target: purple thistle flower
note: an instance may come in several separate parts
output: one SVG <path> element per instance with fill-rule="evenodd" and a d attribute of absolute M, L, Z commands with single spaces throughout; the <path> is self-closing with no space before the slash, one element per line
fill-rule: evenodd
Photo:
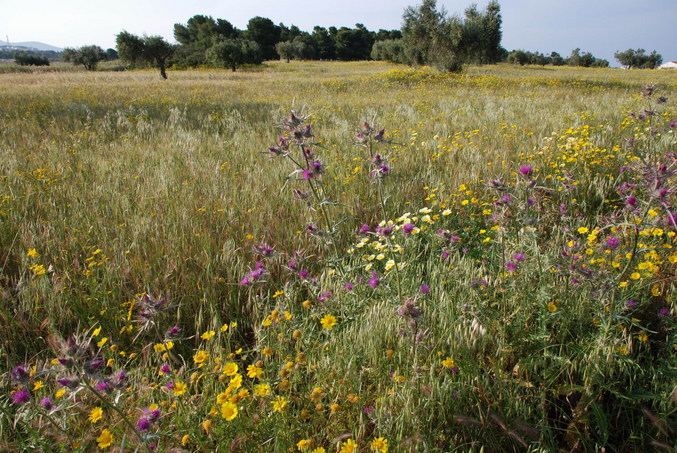
<path fill-rule="evenodd" d="M 17 366 L 12 370 L 11 375 L 14 380 L 19 383 L 24 383 L 28 381 L 29 377 L 30 377 L 28 372 L 24 367 L 19 365 L 20 366 Z"/>
<path fill-rule="evenodd" d="M 630 308 L 634 307 L 638 304 L 637 303 L 635 300 L 631 299 L 626 302 L 627 307 Z"/>
<path fill-rule="evenodd" d="M 320 161 L 316 160 L 317 161 L 313 161 L 310 165 L 310 168 L 312 171 L 314 175 L 319 175 L 325 172 L 325 166 Z"/>
<path fill-rule="evenodd" d="M 147 431 L 150 427 L 150 422 L 147 418 L 143 417 L 139 419 L 138 420 L 136 426 L 138 431 Z"/>
<path fill-rule="evenodd" d="M 302 178 L 305 180 L 309 180 L 313 177 L 313 173 L 308 169 L 304 169 L 302 172 Z"/>
<path fill-rule="evenodd" d="M 532 167 L 528 165 L 524 165 L 519 168 L 519 172 L 524 176 L 529 177 L 531 176 L 533 172 L 533 168 Z"/>
<path fill-rule="evenodd" d="M 18 405 L 21 404 L 28 402 L 30 400 L 30 396 L 29 392 L 25 389 L 22 389 L 17 391 L 13 394 L 11 396 L 13 403 Z"/>
<path fill-rule="evenodd" d="M 513 261 L 508 261 L 505 265 L 506 269 L 510 272 L 512 272 L 516 271 L 517 266 L 516 263 L 512 262 Z"/>
<path fill-rule="evenodd" d="M 513 257 L 514 260 L 519 262 L 524 260 L 525 259 L 525 255 L 522 253 L 515 253 Z"/>
<path fill-rule="evenodd" d="M 380 282 L 379 278 L 375 276 L 372 276 L 368 281 L 368 285 L 373 288 L 376 288 L 378 285 L 379 287 Z"/>
<path fill-rule="evenodd" d="M 360 227 L 360 233 L 365 234 L 369 233 L 371 230 L 370 226 L 366 224 L 362 224 Z"/>
<path fill-rule="evenodd" d="M 75 380 L 67 378 L 60 378 L 62 379 L 58 379 L 55 381 L 64 387 L 71 389 L 71 390 L 76 388 L 79 384 L 79 382 Z"/>
<path fill-rule="evenodd" d="M 73 360 L 69 358 L 58 358 L 58 362 L 63 366 L 67 368 L 71 368 L 74 364 Z"/>
<path fill-rule="evenodd" d="M 348 291 L 352 290 L 353 288 L 353 283 L 350 282 L 346 282 L 344 285 L 344 289 Z"/>
<path fill-rule="evenodd" d="M 171 366 L 168 364 L 164 364 L 160 367 L 160 371 L 164 374 L 168 374 L 171 373 Z"/>
<path fill-rule="evenodd" d="M 378 142 L 382 142 L 385 141 L 384 137 L 385 133 L 385 129 L 381 129 L 374 137 L 374 140 Z"/>
<path fill-rule="evenodd" d="M 383 236 L 388 236 L 392 233 L 393 229 L 393 227 L 389 225 L 389 226 L 382 227 L 380 226 L 376 228 L 376 232 L 382 235 Z"/>
<path fill-rule="evenodd" d="M 110 382 L 103 380 L 105 381 L 101 381 L 96 384 L 96 389 L 104 392 L 109 393 L 113 391 L 113 386 Z"/>
<path fill-rule="evenodd" d="M 45 410 L 51 410 L 53 407 L 51 400 L 49 397 L 45 397 L 41 399 L 39 403 Z"/>
<path fill-rule="evenodd" d="M 636 205 L 636 198 L 632 195 L 628 197 L 626 201 L 628 205 L 628 206 L 633 207 L 637 206 Z"/>
<path fill-rule="evenodd" d="M 265 256 L 268 257 L 272 256 L 274 252 L 274 249 L 268 245 L 264 243 L 265 244 L 256 245 L 255 248 L 255 253 L 257 253 Z"/>
<path fill-rule="evenodd" d="M 84 369 L 85 373 L 89 374 L 93 374 L 103 365 L 104 361 L 100 358 L 95 358 L 91 360 L 84 363 Z"/>
<path fill-rule="evenodd" d="M 675 121 L 671 121 L 669 124 L 670 129 L 671 128 L 674 128 L 677 124 Z"/>
<path fill-rule="evenodd" d="M 300 201 L 308 199 L 310 197 L 310 193 L 306 191 L 302 191 L 298 189 L 294 189 L 295 199 L 298 201 Z"/>
<path fill-rule="evenodd" d="M 424 284 L 420 286 L 420 290 L 422 294 L 428 294 L 430 291 L 430 287 L 428 285 Z"/>
<path fill-rule="evenodd" d="M 305 279 L 309 276 L 309 272 L 306 270 L 300 270 L 299 273 L 299 277 L 303 278 L 301 279 Z"/>
<path fill-rule="evenodd" d="M 658 315 L 661 316 L 665 317 L 669 317 L 669 309 L 667 308 L 662 308 L 658 311 Z"/>
<path fill-rule="evenodd" d="M 166 332 L 166 336 L 170 338 L 175 338 L 179 336 L 181 332 L 181 329 L 177 326 L 176 325 L 172 327 Z"/>
<path fill-rule="evenodd" d="M 620 242 L 618 238 L 614 236 L 609 236 L 606 241 L 606 246 L 610 249 L 612 250 L 619 246 Z"/>
<path fill-rule="evenodd" d="M 442 250 L 441 255 L 442 258 L 445 259 L 449 257 L 450 256 L 448 251 L 444 250 Z"/>
<path fill-rule="evenodd" d="M 414 226 L 412 223 L 406 223 L 402 228 L 405 233 L 408 234 L 412 233 L 415 227 Z"/>

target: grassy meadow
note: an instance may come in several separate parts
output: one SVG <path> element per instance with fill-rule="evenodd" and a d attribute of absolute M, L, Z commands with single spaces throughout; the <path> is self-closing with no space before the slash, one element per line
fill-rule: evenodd
<path fill-rule="evenodd" d="M 0 70 L 0 434 L 0 450 L 59 452 L 126 451 L 266 452 L 675 451 L 677 444 L 676 240 L 675 179 L 677 74 L 673 71 L 494 66 L 470 67 L 460 76 L 375 62 L 275 62 L 244 71 L 170 71 L 165 82 L 154 71 L 96 72 L 37 70 L 31 73 Z"/>

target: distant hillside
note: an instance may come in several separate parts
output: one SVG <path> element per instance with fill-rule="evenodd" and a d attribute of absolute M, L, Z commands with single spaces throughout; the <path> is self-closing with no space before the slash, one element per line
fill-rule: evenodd
<path fill-rule="evenodd" d="M 32 41 L 28 42 L 14 42 L 8 43 L 4 41 L 0 40 L 0 47 L 4 46 L 19 47 L 23 47 L 31 49 L 34 49 L 42 51 L 51 51 L 60 52 L 64 49 L 58 47 L 47 44 L 40 42 L 36 42 Z"/>

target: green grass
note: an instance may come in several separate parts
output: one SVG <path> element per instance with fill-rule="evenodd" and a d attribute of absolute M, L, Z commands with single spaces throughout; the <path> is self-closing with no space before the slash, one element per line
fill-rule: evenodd
<path fill-rule="evenodd" d="M 105 72 L 38 70 L 28 74 L 0 71 L 0 293 L 0 350 L 5 371 L 28 364 L 38 367 L 28 385 L 33 401 L 21 406 L 10 401 L 21 384 L 4 374 L 0 419 L 0 448 L 46 451 L 93 451 L 104 427 L 113 433 L 113 448 L 130 450 L 153 441 L 162 452 L 185 442 L 188 450 L 292 451 L 303 438 L 332 451 L 350 436 L 366 452 L 373 437 L 387 437 L 391 451 L 601 450 L 630 451 L 677 448 L 670 426 L 675 424 L 674 226 L 664 221 L 675 201 L 672 191 L 660 196 L 643 183 L 649 170 L 669 188 L 676 137 L 667 123 L 677 120 L 672 104 L 649 107 L 640 90 L 652 82 L 670 99 L 677 83 L 670 71 L 484 66 L 454 76 L 380 63 L 273 62 L 249 71 L 171 71 L 165 82 L 153 71 Z M 60 388 L 53 379 L 79 376 L 78 368 L 65 370 L 51 359 L 66 356 L 64 341 L 72 334 L 107 362 L 104 375 L 124 367 L 131 376 L 121 399 L 99 398 L 88 388 L 61 396 L 58 410 L 48 417 L 36 402 Z M 315 133 L 311 148 L 327 166 L 312 209 L 295 199 L 291 189 L 311 190 L 289 160 L 264 154 L 285 132 L 280 126 L 291 110 L 307 115 Z M 238 364 L 250 395 L 217 397 L 229 384 L 220 367 L 229 360 Z M 385 130 L 388 141 L 369 152 L 355 145 L 355 134 L 366 121 Z M 138 322 L 143 294 L 166 297 L 169 305 L 149 323 Z M 152 403 L 164 414 L 139 440 L 130 426 Z M 390 220 L 399 228 L 389 237 L 373 234 L 361 245 L 358 226 Z M 377 183 L 369 177 L 371 156 L 378 151 L 387 157 L 391 174 Z M 265 279 L 251 286 L 239 283 L 258 261 L 265 262 Z M 153 346 L 167 343 L 166 330 L 175 324 L 183 330 L 166 357 Z M 233 422 L 218 415 L 225 397 L 240 410 Z M 246 367 L 260 361 L 265 374 L 259 380 L 246 377 Z M 420 317 L 397 314 L 407 300 L 420 310 Z M 94 424 L 86 419 L 94 406 L 104 408 L 104 418 Z M 289 401 L 283 412 L 272 412 L 273 394 Z M 333 329 L 323 329 L 319 321 L 329 313 L 338 319 Z M 268 259 L 253 251 L 264 242 L 276 251 Z M 189 384 L 185 395 L 166 388 L 169 381 Z M 254 396 L 255 384 L 269 383 L 271 395 Z M 306 233 L 308 224 L 336 232 L 319 236 Z M 628 114 L 656 108 L 657 115 L 637 120 Z M 533 183 L 517 171 L 523 165 L 534 166 Z M 410 222 L 420 228 L 418 234 L 403 234 L 400 228 Z M 623 207 L 630 193 L 638 199 L 637 211 Z M 210 352 L 203 366 L 193 360 L 196 351 Z M 375 269 L 381 282 L 375 289 L 366 284 Z M 173 375 L 157 375 L 162 363 L 171 364 Z M 442 238 L 438 228 L 461 238 L 458 242 Z M 610 236 L 619 238 L 618 249 L 604 245 Z M 388 259 L 404 267 L 385 272 Z M 505 191 L 488 187 L 500 177 Z M 199 339 L 209 329 L 217 333 L 213 339 Z M 38 379 L 46 384 L 44 389 L 31 390 Z M 442 364 L 448 356 L 458 370 Z M 663 161 L 671 171 L 656 172 Z"/>

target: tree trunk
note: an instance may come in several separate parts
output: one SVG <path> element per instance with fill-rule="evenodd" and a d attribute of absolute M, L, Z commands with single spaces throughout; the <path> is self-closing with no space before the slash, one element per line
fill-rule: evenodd
<path fill-rule="evenodd" d="M 160 75 L 163 79 L 167 79 L 166 69 L 165 66 L 164 62 L 163 62 L 159 64 Z"/>

